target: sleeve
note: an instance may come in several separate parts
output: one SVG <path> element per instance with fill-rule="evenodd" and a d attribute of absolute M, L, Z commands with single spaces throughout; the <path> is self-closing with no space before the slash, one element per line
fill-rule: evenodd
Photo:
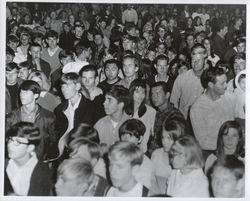
<path fill-rule="evenodd" d="M 179 108 L 179 100 L 181 95 L 180 82 L 179 84 L 180 76 L 178 76 L 175 81 L 172 89 L 170 100 L 171 104 L 172 102 L 176 108 Z"/>

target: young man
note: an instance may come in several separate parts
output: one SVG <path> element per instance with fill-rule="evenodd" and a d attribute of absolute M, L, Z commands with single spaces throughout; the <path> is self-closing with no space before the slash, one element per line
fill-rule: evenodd
<path fill-rule="evenodd" d="M 41 90 L 39 85 L 37 82 L 30 80 L 26 80 L 20 85 L 19 90 L 20 101 L 22 105 L 16 109 L 11 111 L 6 117 L 6 131 L 10 128 L 16 123 L 23 121 L 34 123 L 34 125 L 38 127 L 40 131 L 41 142 L 37 148 L 36 152 L 39 159 L 45 159 L 54 155 L 56 150 L 54 148 L 56 140 L 55 123 L 55 118 L 53 113 L 43 108 L 37 104 L 37 100 L 40 94 Z"/>
<path fill-rule="evenodd" d="M 190 107 L 201 94 L 204 90 L 200 82 L 200 77 L 203 71 L 205 66 L 206 50 L 204 46 L 200 44 L 195 44 L 192 49 L 192 60 L 191 64 L 192 68 L 186 72 L 178 76 L 175 81 L 173 87 L 170 99 L 170 102 L 174 104 L 174 106 L 180 110 L 182 112 L 186 119 L 187 119 Z"/>
<path fill-rule="evenodd" d="M 108 59 L 104 64 L 104 71 L 106 78 L 105 80 L 98 84 L 98 87 L 101 88 L 104 94 L 108 91 L 111 87 L 112 86 L 119 82 L 122 79 L 118 76 L 119 72 L 119 62 L 115 59 Z"/>
<path fill-rule="evenodd" d="M 141 145 L 141 143 L 143 140 L 144 135 L 146 131 L 146 128 L 144 124 L 141 120 L 135 119 L 130 119 L 128 120 L 127 120 L 120 126 L 119 131 L 119 136 L 121 141 L 126 141 L 131 142 L 138 146 L 143 152 Z M 140 167 L 140 171 L 135 175 L 136 180 L 147 187 L 148 189 L 151 187 L 151 183 L 153 174 L 153 165 L 150 159 L 144 154 L 143 157 L 143 161 Z"/>
<path fill-rule="evenodd" d="M 227 77 L 225 72 L 222 68 L 214 67 L 208 69 L 204 71 L 201 77 L 201 81 L 203 88 L 204 86 L 205 91 L 194 103 L 191 108 L 190 113 L 190 117 L 194 134 L 196 138 L 200 144 L 203 151 L 204 156 L 205 160 L 207 156 L 215 151 L 217 147 L 217 140 L 220 126 L 226 121 L 230 120 L 234 120 L 235 116 L 235 101 L 233 95 L 226 93 L 225 92 L 227 88 Z"/>
<path fill-rule="evenodd" d="M 7 147 L 9 160 L 7 161 L 6 166 L 4 192 L 5 195 L 13 195 L 13 192 L 15 195 L 32 196 L 48 196 L 52 187 L 51 172 L 49 168 L 48 164 L 43 163 L 39 160 L 35 151 L 36 147 L 40 144 L 41 138 L 40 132 L 38 127 L 34 126 L 34 124 L 29 122 L 20 122 L 13 125 L 7 134 Z"/>
<path fill-rule="evenodd" d="M 59 167 L 57 173 L 57 181 L 55 185 L 55 188 L 57 196 L 104 196 L 105 194 L 105 189 L 107 189 L 109 185 L 107 181 L 103 178 L 95 174 L 93 170 L 92 164 L 88 161 L 82 158 L 73 158 L 63 161 L 63 162 Z"/>
<path fill-rule="evenodd" d="M 94 38 L 95 48 L 93 58 L 93 62 L 99 69 L 100 63 L 101 61 L 105 52 L 105 48 L 106 48 L 103 40 L 104 38 L 103 34 L 99 31 L 96 31 L 94 34 Z"/>
<path fill-rule="evenodd" d="M 31 71 L 31 66 L 29 62 L 25 61 L 18 64 L 18 66 L 19 70 L 18 77 L 23 80 L 27 80 L 29 75 L 30 74 L 32 70 Z"/>
<path fill-rule="evenodd" d="M 45 36 L 45 39 L 48 45 L 48 47 L 43 49 L 42 51 L 41 58 L 50 64 L 51 69 L 51 73 L 53 72 L 60 67 L 61 64 L 58 56 L 60 51 L 62 50 L 58 45 L 59 39 L 57 31 L 51 30 L 47 32 Z"/>
<path fill-rule="evenodd" d="M 51 67 L 50 64 L 43 59 L 41 59 L 42 48 L 40 44 L 36 43 L 32 43 L 29 48 L 29 52 L 30 56 L 29 60 L 28 60 L 32 69 L 32 70 L 36 70 L 41 71 L 45 74 L 48 79 L 49 79 L 51 71 Z"/>
<path fill-rule="evenodd" d="M 109 167 L 110 177 L 113 185 L 107 192 L 107 197 L 146 197 L 148 193 L 148 189 L 141 184 L 140 182 L 136 181 L 136 174 L 140 171 L 140 167 L 143 161 L 143 153 L 137 145 L 133 143 L 124 141 L 120 141 L 112 145 L 109 150 L 109 162 L 110 160 Z"/>
<path fill-rule="evenodd" d="M 129 118 L 129 117 L 124 110 L 127 106 L 129 97 L 129 93 L 128 89 L 127 89 L 122 86 L 118 86 L 114 85 L 110 89 L 106 94 L 104 103 L 103 103 L 106 116 L 102 118 L 96 123 L 94 127 L 98 131 L 100 140 L 100 142 L 106 143 L 109 146 L 115 142 L 120 140 L 119 139 L 118 130 L 121 124 Z"/>
<path fill-rule="evenodd" d="M 96 122 L 95 115 L 95 111 L 91 102 L 87 99 L 80 93 L 81 85 L 80 76 L 75 73 L 67 73 L 63 74 L 60 80 L 61 90 L 63 95 L 65 99 L 61 104 L 57 106 L 55 110 L 56 120 L 56 128 L 58 132 L 59 136 L 58 135 L 59 142 L 58 140 L 59 155 L 61 155 L 64 149 L 65 143 L 67 143 L 68 135 L 71 130 L 76 127 L 81 123 L 85 123 L 91 125 L 92 125 Z"/>

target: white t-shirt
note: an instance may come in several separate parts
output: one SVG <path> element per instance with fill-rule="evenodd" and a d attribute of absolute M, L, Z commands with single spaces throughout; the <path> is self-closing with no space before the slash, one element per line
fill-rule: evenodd
<path fill-rule="evenodd" d="M 108 192 L 106 196 L 109 197 L 142 197 L 142 193 L 143 185 L 139 183 L 137 183 L 130 191 L 126 192 L 122 192 L 117 189 L 119 188 L 111 187 Z"/>

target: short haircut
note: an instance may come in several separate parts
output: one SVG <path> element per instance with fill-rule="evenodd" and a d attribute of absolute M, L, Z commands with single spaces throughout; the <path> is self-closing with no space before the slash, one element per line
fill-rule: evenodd
<path fill-rule="evenodd" d="M 93 35 L 95 38 L 96 35 L 100 35 L 102 39 L 103 37 L 104 39 L 103 33 L 100 31 L 96 30 Z"/>
<path fill-rule="evenodd" d="M 12 126 L 11 127 L 7 132 L 7 138 L 10 137 L 20 137 L 28 139 L 28 144 L 32 144 L 36 146 L 39 145 L 39 144 L 41 140 L 40 132 L 39 128 L 34 125 L 33 123 L 29 122 L 24 122 L 22 121 L 17 123 Z"/>
<path fill-rule="evenodd" d="M 111 85 L 110 91 L 109 89 L 106 93 L 106 95 L 109 95 L 115 98 L 118 102 L 119 103 L 124 103 L 124 107 L 128 107 L 127 106 L 129 99 L 129 90 L 123 86 L 117 85 L 113 85 L 112 87 Z"/>
<path fill-rule="evenodd" d="M 58 39 L 58 33 L 57 32 L 53 30 L 50 30 L 46 33 L 45 38 L 47 39 L 51 37 L 51 38 L 55 38 Z"/>
<path fill-rule="evenodd" d="M 20 69 L 24 68 L 31 69 L 32 67 L 30 63 L 31 62 L 25 61 L 22 62 L 18 64 L 18 68 Z"/>
<path fill-rule="evenodd" d="M 84 51 L 87 51 L 89 47 L 90 47 L 88 43 L 83 44 L 85 45 L 81 44 L 77 44 L 74 48 L 74 50 L 73 50 L 77 57 L 78 56 Z"/>
<path fill-rule="evenodd" d="M 219 32 L 224 29 L 224 28 L 228 26 L 226 22 L 224 21 L 226 20 L 219 20 L 217 26 L 217 32 Z"/>
<path fill-rule="evenodd" d="M 70 81 L 72 81 L 74 84 L 81 83 L 80 78 L 80 77 L 77 73 L 71 72 L 70 73 L 66 73 L 61 76 L 60 81 L 60 85 L 65 84 L 66 84 Z"/>
<path fill-rule="evenodd" d="M 34 42 L 35 43 L 31 43 L 29 47 L 29 49 L 30 51 L 32 47 L 40 47 L 41 51 L 42 50 L 42 46 L 38 43 Z"/>
<path fill-rule="evenodd" d="M 233 155 L 225 155 L 225 156 L 217 160 L 214 164 L 212 168 L 212 171 L 213 173 L 216 168 L 221 167 L 227 169 L 229 171 L 234 174 L 235 178 L 238 180 L 244 177 L 245 171 L 245 167 L 244 163 L 237 158 Z"/>
<path fill-rule="evenodd" d="M 6 69 L 5 67 L 6 71 L 18 70 L 16 71 L 20 70 L 19 69 L 17 64 L 13 62 L 9 62 L 11 63 L 6 63 Z"/>
<path fill-rule="evenodd" d="M 246 60 L 246 54 L 242 52 L 240 52 L 236 54 L 233 58 L 233 62 L 235 62 L 235 60 L 240 60 L 238 59 Z"/>
<path fill-rule="evenodd" d="M 228 135 L 229 129 L 232 128 L 236 130 L 237 130 L 239 138 L 237 146 L 235 152 L 232 154 L 235 155 L 237 157 L 242 156 L 240 155 L 244 154 L 244 144 L 242 129 L 240 125 L 237 121 L 235 121 L 229 120 L 231 121 L 227 121 L 222 124 L 219 130 L 217 142 L 217 153 L 219 157 L 219 158 L 224 155 L 224 149 L 223 136 L 224 136 Z"/>
<path fill-rule="evenodd" d="M 6 46 L 6 55 L 10 55 L 14 57 L 15 55 L 15 51 L 8 46 Z"/>
<path fill-rule="evenodd" d="M 142 164 L 143 160 L 143 153 L 137 145 L 133 143 L 125 141 L 117 141 L 109 148 L 109 152 L 108 154 L 110 161 L 113 157 L 116 159 L 123 159 L 125 158 L 129 160 L 131 166 L 140 165 Z"/>
<path fill-rule="evenodd" d="M 203 72 L 200 79 L 202 87 L 205 89 L 208 87 L 208 83 L 211 82 L 215 84 L 217 81 L 217 77 L 222 75 L 225 74 L 226 76 L 226 73 L 223 68 L 213 67 L 211 68 L 209 68 L 203 71 Z"/>
<path fill-rule="evenodd" d="M 87 72 L 90 71 L 95 73 L 95 77 L 99 76 L 98 75 L 98 73 L 95 65 L 93 65 L 89 64 L 91 65 L 86 65 L 80 69 L 79 74 L 79 76 L 82 76 L 83 72 Z"/>
<path fill-rule="evenodd" d="M 127 59 L 132 59 L 134 62 L 136 67 L 139 67 L 139 62 L 137 58 L 136 58 L 134 54 L 125 54 L 122 59 L 123 61 Z"/>
<path fill-rule="evenodd" d="M 169 60 L 169 58 L 165 55 L 162 54 L 158 55 L 155 59 L 155 61 L 154 61 L 157 66 L 157 62 L 160 60 L 166 60 L 168 64 Z"/>
<path fill-rule="evenodd" d="M 38 38 L 43 39 L 44 39 L 44 35 L 43 34 L 39 32 L 36 32 L 32 34 L 32 40 L 34 43 L 34 40 Z"/>
<path fill-rule="evenodd" d="M 202 168 L 204 165 L 204 161 L 203 157 L 202 150 L 198 142 L 190 135 L 186 135 L 179 138 L 175 143 L 175 144 L 179 144 L 180 146 L 184 148 L 185 155 L 186 161 L 186 165 L 190 168 Z M 172 154 L 175 148 L 175 146 L 173 145 L 170 151 L 170 155 Z"/>
<path fill-rule="evenodd" d="M 198 43 L 194 44 L 194 45 L 191 49 L 191 53 L 195 52 L 193 51 L 199 48 L 205 49 L 204 50 L 204 55 L 206 53 L 206 49 L 204 45 L 199 43 Z"/>
<path fill-rule="evenodd" d="M 120 66 L 120 64 L 118 60 L 114 59 L 110 59 L 108 60 L 104 63 L 104 69 L 108 68 L 107 67 L 107 65 L 111 64 L 115 64 L 119 70 Z"/>
<path fill-rule="evenodd" d="M 240 44 L 241 43 L 245 43 L 246 45 L 246 39 L 242 38 L 236 38 L 234 41 L 234 45 L 236 46 Z"/>
<path fill-rule="evenodd" d="M 92 141 L 87 139 L 88 138 L 81 137 L 77 137 L 79 138 L 76 138 L 70 142 L 69 146 L 72 151 L 79 149 L 82 145 L 86 145 L 89 153 L 92 159 L 99 159 L 101 157 L 102 153 L 101 154 L 101 149 L 100 145 Z"/>
<path fill-rule="evenodd" d="M 151 91 L 152 93 L 152 89 L 155 87 L 159 87 L 160 86 L 166 95 L 167 92 L 171 93 L 171 88 L 170 84 L 167 83 L 162 81 L 157 81 L 159 82 L 155 82 L 151 87 Z"/>
<path fill-rule="evenodd" d="M 58 56 L 59 60 L 61 60 L 68 57 L 71 57 L 73 61 L 74 56 L 72 51 L 70 50 L 62 50 L 60 51 Z"/>
<path fill-rule="evenodd" d="M 20 42 L 17 36 L 16 36 L 12 34 L 8 35 L 7 39 L 7 43 L 11 42 L 18 43 Z"/>
<path fill-rule="evenodd" d="M 135 137 L 136 137 L 139 141 L 141 137 L 144 136 L 145 132 L 146 132 L 146 128 L 144 124 L 141 120 L 137 119 L 128 119 L 130 120 L 126 120 L 120 127 L 119 130 L 119 134 L 120 140 L 123 135 L 128 134 Z"/>
<path fill-rule="evenodd" d="M 66 174 L 72 175 L 76 182 L 81 183 L 87 183 L 90 185 L 94 177 L 94 173 L 93 168 L 90 162 L 81 158 L 74 158 L 72 159 L 67 159 L 62 162 L 58 168 L 57 172 L 57 176 Z"/>
<path fill-rule="evenodd" d="M 29 90 L 33 92 L 34 94 L 38 94 L 40 95 L 41 90 L 40 85 L 36 82 L 32 80 L 26 80 L 20 85 L 19 90 L 23 90 L 25 91 Z"/>
<path fill-rule="evenodd" d="M 84 138 L 92 141 L 96 143 L 100 143 L 99 134 L 98 136 L 98 131 L 96 129 L 89 125 L 84 123 L 80 123 L 78 126 L 73 128 L 69 133 L 69 139 L 70 137 L 69 141 L 73 140 L 74 139 L 84 137 Z"/>

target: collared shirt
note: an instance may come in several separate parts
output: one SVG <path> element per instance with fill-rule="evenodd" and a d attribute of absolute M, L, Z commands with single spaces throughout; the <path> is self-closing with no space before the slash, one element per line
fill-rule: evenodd
<path fill-rule="evenodd" d="M 22 108 L 21 106 L 21 117 L 22 121 L 24 121 L 34 123 L 35 121 L 38 109 L 37 105 L 36 105 L 34 110 L 30 112 L 25 111 L 23 106 Z"/>
<path fill-rule="evenodd" d="M 198 98 L 191 108 L 190 113 L 190 117 L 194 133 L 203 150 L 215 150 L 217 147 L 217 143 L 218 133 L 221 126 L 224 122 L 230 120 L 234 120 L 235 116 L 235 99 L 233 95 L 226 93 L 216 100 L 212 100 L 204 93 Z"/>
<path fill-rule="evenodd" d="M 191 69 L 186 72 L 178 76 L 175 81 L 173 87 L 170 99 L 170 102 L 174 104 L 174 106 L 180 110 L 183 114 L 186 119 L 187 117 L 189 108 L 202 93 L 204 90 L 201 84 L 200 79 L 194 73 L 192 69 Z"/>
<path fill-rule="evenodd" d="M 119 121 L 115 126 L 113 121 L 112 123 L 111 117 L 108 115 L 100 119 L 94 126 L 95 129 L 97 129 L 101 143 L 106 143 L 108 146 L 119 140 L 119 136 L 118 131 L 121 124 L 125 121 L 130 118 L 125 112 L 124 112 L 122 117 L 120 121 Z"/>

